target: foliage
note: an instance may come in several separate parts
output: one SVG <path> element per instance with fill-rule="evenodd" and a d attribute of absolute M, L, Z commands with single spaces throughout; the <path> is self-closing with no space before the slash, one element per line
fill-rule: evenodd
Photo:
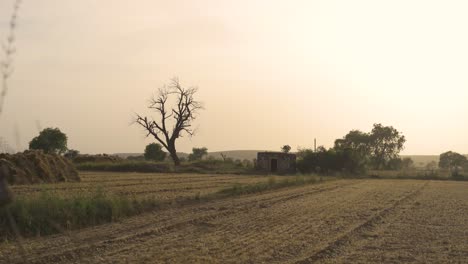
<path fill-rule="evenodd" d="M 389 126 L 384 126 L 375 123 L 371 133 L 365 133 L 358 130 L 352 130 L 342 138 L 336 140 L 333 148 L 327 149 L 323 147 L 319 147 L 316 151 L 309 149 L 299 150 L 297 166 L 298 170 L 304 173 L 316 172 L 317 173 L 328 173 L 334 171 L 356 174 L 365 172 L 368 168 L 385 169 L 391 168 L 396 170 L 398 169 L 409 168 L 413 166 L 413 161 L 410 159 L 400 159 L 398 155 L 403 148 L 405 137 L 393 127 Z"/>
<path fill-rule="evenodd" d="M 292 148 L 288 145 L 285 145 L 281 147 L 281 151 L 284 153 L 289 153 L 291 149 Z"/>
<path fill-rule="evenodd" d="M 166 157 L 166 153 L 162 150 L 162 146 L 160 144 L 154 143 L 152 143 L 147 145 L 144 152 L 144 156 L 146 160 L 157 161 L 163 161 Z"/>
<path fill-rule="evenodd" d="M 366 165 L 359 153 L 349 148 L 343 149 L 336 149 L 332 148 L 328 150 L 323 147 L 319 147 L 316 151 L 309 149 L 303 149 L 299 151 L 297 166 L 298 170 L 303 173 L 328 173 L 332 171 L 337 171 L 355 174 L 364 172 L 366 169 Z"/>
<path fill-rule="evenodd" d="M 205 147 L 201 147 L 203 148 L 193 148 L 191 154 L 189 154 L 188 159 L 189 161 L 193 161 L 202 160 L 204 156 L 207 156 L 208 154 L 208 149 Z"/>
<path fill-rule="evenodd" d="M 336 139 L 334 149 L 342 151 L 348 149 L 351 153 L 364 162 L 368 163 L 372 167 L 376 169 L 384 169 L 390 167 L 395 167 L 399 161 L 399 153 L 403 148 L 406 141 L 405 137 L 397 130 L 391 126 L 384 126 L 380 124 L 374 124 L 374 127 L 370 133 L 365 133 L 358 130 L 353 130 L 351 131 L 341 139 Z"/>
<path fill-rule="evenodd" d="M 42 150 L 46 153 L 51 154 L 60 154 L 64 153 L 67 149 L 67 138 L 66 134 L 62 133 L 58 128 L 46 128 L 40 132 L 39 136 L 33 138 L 29 145 L 29 149 Z"/>
<path fill-rule="evenodd" d="M 399 153 L 403 148 L 406 141 L 405 137 L 397 130 L 391 126 L 383 126 L 380 124 L 375 124 L 370 135 L 370 146 L 373 164 L 376 169 L 383 169 L 390 159 L 398 158 Z"/>
<path fill-rule="evenodd" d="M 458 153 L 450 151 L 440 154 L 439 165 L 440 168 L 444 169 L 448 169 L 451 171 L 455 170 L 456 171 L 461 167 L 465 166 L 468 162 L 467 158 L 464 156 Z"/>
<path fill-rule="evenodd" d="M 369 156 L 370 154 L 370 150 L 371 146 L 370 141 L 370 134 L 362 132 L 358 130 L 351 130 L 344 138 L 335 140 L 335 144 L 334 148 L 342 150 L 349 149 L 354 152 L 364 157 Z"/>

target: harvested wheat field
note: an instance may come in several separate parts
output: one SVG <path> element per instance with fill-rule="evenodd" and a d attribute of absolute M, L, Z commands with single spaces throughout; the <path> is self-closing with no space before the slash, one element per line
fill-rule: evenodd
<path fill-rule="evenodd" d="M 228 175 L 224 174 L 220 175 L 199 174 L 172 174 L 150 173 L 133 173 L 111 172 L 80 172 L 81 183 L 65 183 L 34 185 L 23 185 L 13 186 L 13 191 L 18 195 L 33 195 L 45 191 L 53 192 L 63 196 L 94 192 L 98 189 L 101 189 L 112 194 L 141 197 L 149 196 L 160 201 L 167 201 L 182 198 L 186 198 L 212 193 L 235 184 L 252 184 L 269 181 L 270 177 L 262 176 Z M 282 177 L 274 176 L 278 179 Z"/>
<path fill-rule="evenodd" d="M 404 180 L 340 180 L 313 185 L 287 188 L 264 193 L 190 204 L 129 218 L 123 221 L 50 237 L 27 239 L 23 243 L 29 263 L 351 263 L 401 262 L 406 263 L 468 263 L 468 182 Z M 0 247 L 0 263 L 20 263 L 21 259 L 14 244 L 2 243 Z"/>

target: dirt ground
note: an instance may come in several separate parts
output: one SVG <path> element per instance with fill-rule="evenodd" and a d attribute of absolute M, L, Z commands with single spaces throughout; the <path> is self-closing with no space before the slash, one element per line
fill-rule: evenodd
<path fill-rule="evenodd" d="M 255 195 L 249 195 L 182 206 L 137 216 L 119 222 L 50 237 L 27 239 L 23 243 L 29 263 L 383 263 L 468 263 L 468 182 L 405 180 L 341 180 L 312 185 L 283 189 Z M 1 243 L 0 248 L 0 263 L 21 263 L 15 243 Z"/>

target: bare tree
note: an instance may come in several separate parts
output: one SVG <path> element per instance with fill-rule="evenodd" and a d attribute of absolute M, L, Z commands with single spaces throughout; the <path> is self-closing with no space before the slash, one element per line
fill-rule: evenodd
<path fill-rule="evenodd" d="M 220 155 L 222 158 L 225 163 L 227 159 L 227 155 L 223 153 L 220 153 Z"/>
<path fill-rule="evenodd" d="M 193 136 L 194 130 L 191 123 L 196 119 L 197 112 L 203 108 L 202 103 L 194 99 L 194 96 L 197 91 L 197 87 L 183 88 L 177 78 L 173 78 L 169 86 L 165 86 L 159 89 L 157 96 L 153 97 L 150 101 L 148 108 L 152 110 L 158 114 L 158 118 L 152 118 L 144 117 L 138 114 L 135 122 L 144 128 L 148 136 L 153 136 L 169 153 L 173 161 L 176 166 L 180 165 L 180 160 L 177 154 L 176 147 L 176 140 L 180 137 L 182 137 L 184 133 Z M 173 107 L 169 106 L 171 97 L 175 97 L 175 101 Z"/>
<path fill-rule="evenodd" d="M 15 30 L 17 26 L 17 22 L 18 12 L 21 2 L 21 0 L 17 0 L 14 2 L 13 11 L 9 23 L 9 31 L 6 40 L 2 45 L 3 54 L 4 58 L 0 62 L 0 72 L 2 80 L 2 89 L 0 95 L 0 116 L 3 110 L 4 101 L 8 91 L 8 81 L 13 73 L 13 56 L 16 50 L 15 45 Z"/>

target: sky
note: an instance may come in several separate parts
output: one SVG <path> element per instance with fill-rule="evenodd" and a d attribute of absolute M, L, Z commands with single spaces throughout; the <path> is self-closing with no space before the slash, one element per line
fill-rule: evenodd
<path fill-rule="evenodd" d="M 146 144 L 154 141 L 132 122 L 135 113 L 152 115 L 145 107 L 158 88 L 177 75 L 183 85 L 200 87 L 195 97 L 204 103 L 205 109 L 199 115 L 194 125 L 198 132 L 192 137 L 183 137 L 177 142 L 178 150 L 188 152 L 194 147 L 207 147 L 210 151 L 229 150 L 277 150 L 286 143 L 294 149 L 312 147 L 315 137 L 319 145 L 331 147 L 334 141 L 353 129 L 370 131 L 374 122 L 394 126 L 407 137 L 404 154 L 439 154 L 447 150 L 468 153 L 468 123 L 464 119 L 468 113 L 468 15 L 467 1 L 391 0 L 339 0 L 237 0 L 162 1 L 158 0 L 50 0 L 32 1 L 24 0 L 20 12 L 16 43 L 15 72 L 11 80 L 4 111 L 0 119 L 0 135 L 16 150 L 27 148 L 29 141 L 44 127 L 58 127 L 68 135 L 68 146 L 84 153 L 107 153 L 142 152 Z M 0 38 L 5 39 L 13 0 L 0 0 Z"/>

